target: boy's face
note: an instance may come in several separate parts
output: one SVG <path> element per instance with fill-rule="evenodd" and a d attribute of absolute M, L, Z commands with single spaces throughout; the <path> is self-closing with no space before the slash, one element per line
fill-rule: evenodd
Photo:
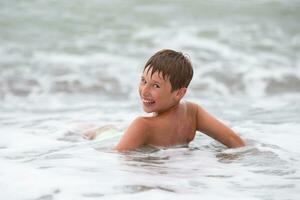
<path fill-rule="evenodd" d="M 172 88 L 171 84 L 168 78 L 164 80 L 161 73 L 156 72 L 151 76 L 152 69 L 150 68 L 151 69 L 146 68 L 143 73 L 141 77 L 141 79 L 139 87 L 139 92 L 141 99 L 144 111 L 148 113 L 154 112 L 159 114 L 167 110 L 178 103 L 182 96 L 178 97 L 178 90 L 171 92 Z"/>

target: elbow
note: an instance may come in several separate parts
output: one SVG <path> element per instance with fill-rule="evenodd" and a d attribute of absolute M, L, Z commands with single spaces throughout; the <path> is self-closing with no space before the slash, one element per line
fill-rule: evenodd
<path fill-rule="evenodd" d="M 118 153 L 123 153 L 127 151 L 128 151 L 128 149 L 120 146 L 121 145 L 118 145 L 114 147 L 113 150 L 114 151 Z"/>
<path fill-rule="evenodd" d="M 246 146 L 244 141 L 238 136 L 236 137 L 231 137 L 229 140 L 228 145 L 226 145 L 227 147 L 232 148 L 238 148 Z"/>
<path fill-rule="evenodd" d="M 236 143 L 231 146 L 230 148 L 238 148 L 246 146 L 244 142 L 239 142 L 241 143 Z"/>

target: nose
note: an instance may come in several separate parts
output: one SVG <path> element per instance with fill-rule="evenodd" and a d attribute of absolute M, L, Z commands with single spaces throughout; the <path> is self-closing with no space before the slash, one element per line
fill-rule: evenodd
<path fill-rule="evenodd" d="M 141 86 L 140 87 L 140 92 L 141 96 L 144 96 L 145 97 L 149 96 L 150 93 L 149 86 L 145 85 Z"/>

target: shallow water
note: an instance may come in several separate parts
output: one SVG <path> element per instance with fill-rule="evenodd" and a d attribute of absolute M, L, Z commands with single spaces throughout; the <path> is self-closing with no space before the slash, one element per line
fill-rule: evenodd
<path fill-rule="evenodd" d="M 0 198 L 13 200 L 106 199 L 200 199 L 298 199 L 300 191 L 300 113 L 300 49 L 299 2 L 291 0 L 235 1 L 216 0 L 208 2 L 194 1 L 121 1 L 113 0 L 108 2 L 99 0 L 83 1 L 24 1 L 13 0 L 0 2 L 0 192 Z M 229 149 L 200 133 L 188 146 L 164 149 L 146 147 L 129 153 L 117 154 L 110 149 L 118 142 L 118 137 L 110 137 L 89 141 L 80 136 L 83 131 L 91 127 L 111 124 L 122 132 L 135 117 L 142 114 L 136 89 L 142 67 L 148 57 L 160 48 L 172 48 L 188 53 L 196 71 L 186 99 L 198 103 L 227 124 L 246 140 L 247 148 Z"/>

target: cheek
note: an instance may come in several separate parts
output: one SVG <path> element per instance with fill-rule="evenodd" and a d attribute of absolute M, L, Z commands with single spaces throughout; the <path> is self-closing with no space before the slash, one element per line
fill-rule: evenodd
<path fill-rule="evenodd" d="M 167 98 L 171 101 L 173 102 L 176 101 L 176 98 L 174 94 L 173 93 L 169 94 L 166 98 Z"/>
<path fill-rule="evenodd" d="M 142 91 L 142 87 L 143 86 L 139 85 L 138 91 L 141 96 Z"/>
<path fill-rule="evenodd" d="M 155 98 L 161 100 L 159 101 L 163 101 L 166 100 L 167 96 L 165 93 L 161 92 L 153 92 L 152 96 L 155 97 Z"/>

